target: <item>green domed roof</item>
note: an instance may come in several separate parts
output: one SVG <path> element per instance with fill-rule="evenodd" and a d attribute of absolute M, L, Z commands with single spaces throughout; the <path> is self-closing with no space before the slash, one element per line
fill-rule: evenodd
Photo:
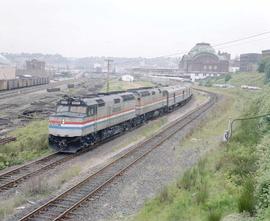
<path fill-rule="evenodd" d="M 188 55 L 194 57 L 192 56 L 196 56 L 198 54 L 203 53 L 207 53 L 216 54 L 214 48 L 208 43 L 198 43 L 189 51 Z"/>

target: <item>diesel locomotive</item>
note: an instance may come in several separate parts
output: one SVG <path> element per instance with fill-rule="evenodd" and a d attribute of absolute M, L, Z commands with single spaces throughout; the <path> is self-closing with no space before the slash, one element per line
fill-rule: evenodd
<path fill-rule="evenodd" d="M 192 91 L 190 87 L 174 86 L 166 87 L 153 87 L 133 89 L 124 91 L 94 94 L 81 97 L 70 97 L 66 96 L 57 103 L 56 113 L 49 117 L 49 146 L 59 152 L 65 152 L 74 153 L 85 148 L 89 148 L 99 142 L 114 136 L 130 129 L 136 127 L 153 118 L 169 112 L 173 110 L 177 107 L 181 106 L 188 102 L 192 96 Z"/>

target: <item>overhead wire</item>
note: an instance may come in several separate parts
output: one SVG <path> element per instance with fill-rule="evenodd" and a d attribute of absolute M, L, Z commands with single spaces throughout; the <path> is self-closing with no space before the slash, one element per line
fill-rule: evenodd
<path fill-rule="evenodd" d="M 212 47 L 216 48 L 217 47 L 231 44 L 243 41 L 250 39 L 251 39 L 264 35 L 270 34 L 270 31 L 265 31 L 267 32 L 263 32 L 258 34 L 251 35 L 246 37 L 244 37 L 237 39 L 224 42 L 212 45 Z M 181 52 L 177 52 L 170 54 L 159 56 L 158 56 L 154 58 L 169 57 L 178 55 L 179 56 L 187 53 L 187 51 L 183 51 Z M 260 39 L 258 40 L 263 40 L 264 39 Z M 264 38 L 267 39 L 269 38 Z M 259 39 L 255 39 L 257 40 Z"/>

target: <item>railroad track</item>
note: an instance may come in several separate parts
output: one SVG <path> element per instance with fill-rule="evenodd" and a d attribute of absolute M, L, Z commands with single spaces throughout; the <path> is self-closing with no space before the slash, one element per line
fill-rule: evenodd
<path fill-rule="evenodd" d="M 167 126 L 161 131 L 157 133 L 150 138 L 134 146 L 123 154 L 123 155 L 112 161 L 95 173 L 89 176 L 85 179 L 69 189 L 41 206 L 23 217 L 19 221 L 36 220 L 48 220 L 53 221 L 66 219 L 77 215 L 75 210 L 87 201 L 93 201 L 98 197 L 98 193 L 107 185 L 133 165 L 167 140 L 177 132 L 182 129 L 190 123 L 198 118 L 206 111 L 214 105 L 217 99 L 216 95 L 208 92 L 210 95 L 210 100 L 206 103 L 200 106 L 193 111 L 189 113 Z"/>
<path fill-rule="evenodd" d="M 46 85 L 39 85 L 28 87 L 16 89 L 8 91 L 0 92 L 0 99 L 4 99 L 12 97 L 19 95 L 24 94 L 35 92 L 41 90 L 45 90 L 48 86 L 48 84 L 44 84 Z"/>
<path fill-rule="evenodd" d="M 120 133 L 106 139 L 94 145 L 89 148 L 76 153 L 77 154 L 67 154 L 55 153 L 48 156 L 40 159 L 28 164 L 23 165 L 13 170 L 0 174 L 0 192 L 3 192 L 15 187 L 19 184 L 36 175 L 40 175 L 40 174 L 48 171 L 76 157 L 83 154 L 88 151 L 95 148 L 100 145 L 118 137 L 124 134 Z M 133 130 L 139 127 L 140 126 L 130 129 Z"/>
<path fill-rule="evenodd" d="M 16 141 L 16 137 L 6 137 L 1 139 L 0 140 L 0 145 L 3 145 L 11 142 Z"/>
<path fill-rule="evenodd" d="M 75 157 L 76 156 L 55 153 L 48 156 L 35 161 L 21 166 L 17 168 L 7 172 L 0 174 L 0 192 L 2 192 L 12 188 L 16 186 L 20 183 L 26 180 L 35 175 L 36 175 L 53 168 L 58 165 L 71 159 Z"/>

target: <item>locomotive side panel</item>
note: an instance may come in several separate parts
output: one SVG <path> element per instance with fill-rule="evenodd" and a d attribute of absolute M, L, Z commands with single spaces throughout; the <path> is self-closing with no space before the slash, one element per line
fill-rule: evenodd
<path fill-rule="evenodd" d="M 137 91 L 139 98 L 138 96 L 136 108 L 137 110 L 137 115 L 142 115 L 153 111 L 158 110 L 165 106 L 166 102 L 166 100 L 163 95 L 161 90 L 159 89 L 148 89 L 150 90 Z"/>

